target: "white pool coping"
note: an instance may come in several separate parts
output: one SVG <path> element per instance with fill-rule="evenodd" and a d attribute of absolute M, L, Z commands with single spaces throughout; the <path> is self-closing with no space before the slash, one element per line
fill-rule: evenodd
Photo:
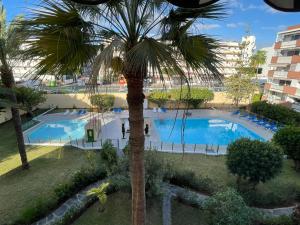
<path fill-rule="evenodd" d="M 113 144 L 119 149 L 123 149 L 128 143 L 129 133 L 126 132 L 125 139 L 122 139 L 121 125 L 128 119 L 128 112 L 127 110 L 120 113 L 105 113 L 100 115 L 96 113 L 88 113 L 83 116 L 73 115 L 75 116 L 67 115 L 63 115 L 62 113 L 52 114 L 47 114 L 39 117 L 40 123 L 24 132 L 24 139 L 28 141 L 27 134 L 31 131 L 46 122 L 70 119 L 90 119 L 97 116 L 103 119 L 100 135 L 97 142 L 92 143 L 86 143 L 83 139 L 56 143 L 51 141 L 39 143 L 25 142 L 26 145 L 57 146 L 63 146 L 70 145 L 82 149 L 87 150 L 100 149 L 104 141 L 108 139 L 112 140 Z M 150 126 L 149 135 L 145 137 L 145 149 L 155 149 L 159 151 L 179 153 L 185 152 L 186 153 L 195 153 L 215 155 L 222 155 L 226 154 L 227 145 L 214 146 L 197 144 L 177 144 L 161 142 L 158 132 L 156 130 L 153 120 L 160 119 L 170 119 L 174 118 L 182 119 L 183 117 L 184 110 L 170 110 L 165 113 L 154 112 L 151 110 L 144 110 L 145 125 L 147 122 Z M 241 124 L 266 140 L 270 140 L 273 136 L 273 132 L 270 131 L 246 119 L 245 119 L 226 111 L 216 110 L 204 110 L 188 110 L 193 114 L 187 118 L 201 118 L 222 119 Z"/>

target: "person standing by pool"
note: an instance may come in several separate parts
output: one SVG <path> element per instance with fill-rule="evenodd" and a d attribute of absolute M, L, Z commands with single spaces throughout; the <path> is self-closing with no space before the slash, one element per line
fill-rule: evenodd
<path fill-rule="evenodd" d="M 126 124 L 122 123 L 122 131 L 123 139 L 125 139 L 125 125 Z"/>
<path fill-rule="evenodd" d="M 146 124 L 145 129 L 145 135 L 148 136 L 149 130 L 149 126 L 150 125 Z"/>

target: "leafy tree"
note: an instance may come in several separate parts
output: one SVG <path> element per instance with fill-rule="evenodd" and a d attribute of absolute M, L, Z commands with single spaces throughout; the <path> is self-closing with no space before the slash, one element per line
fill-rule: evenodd
<path fill-rule="evenodd" d="M 109 110 L 113 107 L 115 99 L 115 96 L 111 95 L 101 94 L 97 95 L 92 95 L 90 99 L 93 106 L 95 106 L 100 110 L 104 112 Z"/>
<path fill-rule="evenodd" d="M 203 209 L 208 211 L 211 218 L 210 224 L 215 225 L 252 225 L 259 215 L 255 210 L 247 206 L 243 199 L 236 191 L 232 189 L 225 190 L 227 191 L 217 193 L 213 196 L 208 199 L 204 204 Z"/>
<path fill-rule="evenodd" d="M 232 99 L 233 99 L 234 104 L 238 107 L 241 101 L 249 99 L 255 90 L 256 88 L 255 84 L 252 81 L 250 77 L 246 77 L 239 75 L 241 74 L 236 74 L 227 78 L 226 77 L 225 83 L 226 91 L 228 96 Z"/>
<path fill-rule="evenodd" d="M 246 179 L 249 183 L 253 185 L 253 189 L 260 182 L 265 182 L 273 178 L 281 172 L 283 161 L 283 157 L 282 152 L 280 148 L 272 144 L 267 142 L 263 142 L 255 140 L 251 140 L 247 138 L 242 138 L 228 145 L 228 150 L 227 159 L 226 163 L 228 168 L 231 173 L 238 176 L 237 181 L 238 187 L 240 187 L 241 178 Z"/>
<path fill-rule="evenodd" d="M 250 98 L 253 94 L 257 88 L 257 85 L 252 81 L 252 77 L 253 77 L 255 73 L 255 69 L 244 60 L 243 53 L 246 46 L 246 43 L 242 43 L 240 46 L 240 51 L 239 58 L 236 63 L 236 73 L 233 75 L 225 79 L 225 86 L 228 97 L 232 99 L 235 105 L 238 107 L 240 102 L 243 100 L 251 99 Z"/>
<path fill-rule="evenodd" d="M 102 212 L 103 212 L 105 208 L 104 207 L 107 201 L 107 196 L 106 191 L 110 184 L 110 183 L 106 182 L 108 183 L 102 183 L 99 187 L 95 188 L 93 188 L 87 192 L 87 196 L 88 195 L 96 196 L 98 198 L 100 205 L 99 211 Z"/>
<path fill-rule="evenodd" d="M 35 90 L 31 88 L 23 87 L 17 87 L 13 90 L 15 90 L 18 104 L 20 105 L 20 108 L 26 111 L 30 117 L 33 117 L 33 108 L 46 101 L 46 99 L 43 93 L 43 92 Z"/>
<path fill-rule="evenodd" d="M 164 106 L 169 99 L 169 97 L 167 93 L 168 92 L 156 91 L 154 92 L 152 92 L 148 97 L 149 101 L 150 101 L 158 105 L 158 107 L 160 107 Z"/>
<path fill-rule="evenodd" d="M 290 158 L 294 160 L 296 170 L 300 172 L 300 127 L 285 127 L 278 130 L 273 137 L 273 141 L 282 147 L 284 151 Z"/>
<path fill-rule="evenodd" d="M 180 89 L 170 90 L 171 98 L 178 101 L 180 100 L 185 102 L 193 106 L 194 110 L 195 109 L 201 104 L 205 102 L 213 100 L 214 96 L 214 93 L 210 90 L 206 88 L 184 88 Z"/>
<path fill-rule="evenodd" d="M 17 59 L 20 55 L 21 49 L 20 47 L 23 42 L 23 40 L 19 34 L 22 30 L 22 26 L 18 25 L 18 23 L 21 19 L 20 17 L 16 17 L 8 26 L 6 20 L 6 12 L 1 1 L 0 10 L 0 62 L 1 60 L 0 73 L 1 81 L 4 87 L 11 90 L 15 87 L 15 82 L 12 69 L 11 67 L 12 59 Z M 27 158 L 22 129 L 21 117 L 20 116 L 19 109 L 13 105 L 11 107 L 12 118 L 16 135 L 18 147 L 23 169 L 29 169 L 29 164 Z M 11 92 L 8 96 L 8 101 L 14 104 L 17 102 L 15 93 Z"/>
<path fill-rule="evenodd" d="M 213 39 L 204 35 L 190 33 L 190 28 L 200 19 L 219 19 L 223 15 L 223 6 L 217 3 L 202 8 L 192 9 L 186 9 L 178 7 L 172 7 L 166 0 L 121 0 L 119 1 L 109 1 L 98 6 L 89 6 L 76 4 L 69 1 L 44 1 L 40 8 L 34 10 L 30 18 L 25 22 L 28 48 L 26 53 L 27 57 L 38 57 L 42 59 L 37 66 L 37 74 L 63 74 L 67 71 L 75 71 L 89 63 L 93 65 L 91 81 L 95 85 L 101 68 L 103 68 L 103 73 L 108 75 L 112 66 L 114 57 L 118 55 L 122 61 L 122 73 L 126 80 L 128 89 L 127 99 L 129 111 L 130 131 L 129 143 L 131 151 L 132 207 L 132 219 L 134 225 L 143 225 L 145 221 L 145 194 L 144 171 L 144 135 L 143 102 L 145 97 L 143 93 L 144 80 L 149 77 L 159 77 L 163 79 L 165 75 L 171 76 L 175 75 L 180 77 L 184 82 L 189 80 L 177 61 L 180 60 L 198 75 L 203 75 L 205 79 L 220 80 L 221 76 L 217 69 L 219 61 L 215 51 L 218 47 L 218 43 Z M 170 74 L 162 74 L 163 68 L 169 69 Z M 208 71 L 204 75 L 200 71 Z"/>

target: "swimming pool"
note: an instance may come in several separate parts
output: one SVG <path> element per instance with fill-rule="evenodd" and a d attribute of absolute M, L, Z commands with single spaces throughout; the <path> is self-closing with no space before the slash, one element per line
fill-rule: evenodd
<path fill-rule="evenodd" d="M 27 134 L 28 139 L 29 138 L 30 142 L 48 141 L 67 141 L 71 140 L 80 139 L 84 137 L 85 133 L 85 126 L 88 122 L 85 120 L 80 120 L 77 119 L 73 120 L 65 120 L 46 122 L 41 125 L 35 129 L 34 129 Z"/>
<path fill-rule="evenodd" d="M 195 144 L 204 144 L 223 145 L 227 145 L 232 142 L 242 137 L 246 137 L 252 139 L 264 141 L 264 139 L 252 131 L 243 126 L 243 125 L 222 119 L 194 118 L 184 120 L 180 119 L 177 119 L 174 125 L 174 119 L 167 119 L 159 120 L 161 119 L 154 120 L 154 124 L 162 142 L 180 144 L 178 143 Z M 183 127 L 184 128 L 184 132 L 182 136 Z"/>

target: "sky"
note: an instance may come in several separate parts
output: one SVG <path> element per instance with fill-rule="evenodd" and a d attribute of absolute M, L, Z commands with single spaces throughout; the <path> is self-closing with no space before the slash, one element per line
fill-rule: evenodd
<path fill-rule="evenodd" d="M 220 40 L 225 40 L 240 41 L 243 35 L 249 33 L 256 36 L 256 41 L 257 49 L 271 46 L 275 41 L 277 32 L 284 30 L 289 26 L 300 24 L 300 12 L 295 13 L 279 12 L 265 4 L 263 0 L 221 0 L 226 6 L 226 10 L 227 14 L 226 17 L 220 20 L 209 20 L 199 21 L 194 28 L 195 32 L 208 34 Z M 28 8 L 32 7 L 40 1 L 38 0 L 2 0 L 3 3 L 7 11 L 7 16 L 9 21 L 16 15 L 28 13 Z"/>

